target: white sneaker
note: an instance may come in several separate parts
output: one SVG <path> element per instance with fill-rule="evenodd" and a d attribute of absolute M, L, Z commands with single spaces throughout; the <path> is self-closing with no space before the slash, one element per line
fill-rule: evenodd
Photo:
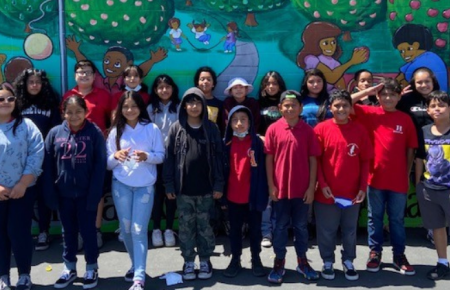
<path fill-rule="evenodd" d="M 262 240 L 261 245 L 263 247 L 268 248 L 272 247 L 272 243 L 270 238 L 266 237 L 265 236 Z"/>
<path fill-rule="evenodd" d="M 166 229 L 164 233 L 164 236 L 165 246 L 170 247 L 171 247 L 175 246 L 176 242 L 174 232 L 170 229 Z"/>
<path fill-rule="evenodd" d="M 162 236 L 162 234 L 161 230 L 157 229 L 154 229 L 152 233 L 152 243 L 154 247 L 162 247 L 164 244 Z"/>
<path fill-rule="evenodd" d="M 0 277 L 0 290 L 11 290 L 10 278 L 6 275 Z"/>

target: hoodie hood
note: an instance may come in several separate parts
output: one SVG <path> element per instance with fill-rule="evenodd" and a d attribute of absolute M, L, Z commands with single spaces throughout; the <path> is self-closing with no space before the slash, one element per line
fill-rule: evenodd
<path fill-rule="evenodd" d="M 206 125 L 207 124 L 208 116 L 207 105 L 205 96 L 203 92 L 199 89 L 195 87 L 191 87 L 193 88 L 188 89 L 184 94 L 181 101 L 178 114 L 178 120 L 181 126 L 185 128 L 186 128 L 187 124 L 187 120 L 186 101 L 192 97 L 193 96 L 197 97 L 198 98 L 202 101 L 202 112 L 200 117 L 202 118 L 202 125 Z"/>
<path fill-rule="evenodd" d="M 235 112 L 240 111 L 245 111 L 249 117 L 249 121 L 250 125 L 248 131 L 250 136 L 254 136 L 256 133 L 254 127 L 253 116 L 250 109 L 245 106 L 241 105 L 240 105 L 233 107 L 230 111 L 228 115 L 228 120 L 225 132 L 225 136 L 224 143 L 227 144 L 229 143 L 233 136 L 233 129 L 231 125 L 231 119 Z"/>

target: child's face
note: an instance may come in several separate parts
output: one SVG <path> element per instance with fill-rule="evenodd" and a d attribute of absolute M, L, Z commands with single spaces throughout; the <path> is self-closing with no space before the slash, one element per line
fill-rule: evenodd
<path fill-rule="evenodd" d="M 127 98 L 123 104 L 122 111 L 123 116 L 126 118 L 128 124 L 129 123 L 135 123 L 138 119 L 140 112 L 139 108 L 135 102 L 132 98 Z"/>
<path fill-rule="evenodd" d="M 78 86 L 84 88 L 91 87 L 93 86 L 94 78 L 94 73 L 92 67 L 88 66 L 84 66 L 77 69 L 75 73 L 75 79 Z"/>
<path fill-rule="evenodd" d="M 238 133 L 243 133 L 248 131 L 250 126 L 250 121 L 247 114 L 243 112 L 235 112 L 231 118 L 231 124 L 233 131 L 237 132 Z"/>
<path fill-rule="evenodd" d="M 177 21 L 173 21 L 172 23 L 171 21 L 171 25 L 172 29 L 176 29 L 175 30 L 179 28 L 179 23 Z"/>
<path fill-rule="evenodd" d="M 279 109 L 282 116 L 288 121 L 294 121 L 298 120 L 303 108 L 301 103 L 296 99 L 286 99 L 279 105 Z"/>
<path fill-rule="evenodd" d="M 347 100 L 341 99 L 337 99 L 333 101 L 333 102 L 330 106 L 330 111 L 332 112 L 335 123 L 340 124 L 344 124 L 348 122 L 348 118 L 350 114 L 352 106 L 351 105 Z"/>
<path fill-rule="evenodd" d="M 410 62 L 414 60 L 419 54 L 419 49 L 420 45 L 417 41 L 412 44 L 405 42 L 398 44 L 397 48 L 405 62 Z"/>
<path fill-rule="evenodd" d="M 377 94 L 377 98 L 382 108 L 386 111 L 394 111 L 396 110 L 396 106 L 400 99 L 400 94 L 391 90 L 383 89 Z"/>
<path fill-rule="evenodd" d="M 160 99 L 160 101 L 164 103 L 169 101 L 172 95 L 173 91 L 173 90 L 172 86 L 164 82 L 160 82 L 162 83 L 159 83 L 156 89 L 156 93 Z"/>
<path fill-rule="evenodd" d="M 237 102 L 241 102 L 244 101 L 248 90 L 246 86 L 240 85 L 236 85 L 231 88 L 231 94 L 235 99 Z"/>
<path fill-rule="evenodd" d="M 439 100 L 433 99 L 430 103 L 427 109 L 427 112 L 432 119 L 436 121 L 440 121 L 447 120 L 447 122 L 450 118 L 450 109 L 448 104 L 444 102 L 440 102 Z"/>
<path fill-rule="evenodd" d="M 428 72 L 422 71 L 418 72 L 414 75 L 414 82 L 417 92 L 419 92 L 423 97 L 427 96 L 434 90 L 433 83 L 432 79 Z"/>
<path fill-rule="evenodd" d="M 279 94 L 279 87 L 278 83 L 275 78 L 271 77 L 270 77 L 267 82 L 265 89 L 266 93 L 270 96 L 275 96 L 278 92 Z"/>
<path fill-rule="evenodd" d="M 199 89 L 200 89 L 204 92 L 202 93 L 208 94 L 212 91 L 213 87 L 213 79 L 210 73 L 208 72 L 201 72 L 199 76 L 198 84 L 197 84 Z"/>
<path fill-rule="evenodd" d="M 127 65 L 131 65 L 133 63 L 130 61 L 128 61 L 123 53 L 118 51 L 110 51 L 105 54 L 103 62 L 103 68 L 104 72 L 107 77 L 116 78 L 120 77 L 122 74 Z"/>
<path fill-rule="evenodd" d="M 310 97 L 318 97 L 323 88 L 324 84 L 322 78 L 318 76 L 310 76 L 307 81 L 307 87 L 309 94 Z"/>
<path fill-rule="evenodd" d="M 195 99 L 193 99 L 188 102 L 186 102 L 186 111 L 188 116 L 192 118 L 200 118 L 202 112 L 203 106 L 202 101 Z"/>
<path fill-rule="evenodd" d="M 359 78 L 357 83 L 357 87 L 359 90 L 363 90 L 372 87 L 373 83 L 373 79 L 372 75 L 368 72 L 362 72 L 359 76 Z"/>
<path fill-rule="evenodd" d="M 331 56 L 335 53 L 337 45 L 336 38 L 332 37 L 328 37 L 330 38 L 325 38 L 320 40 L 319 45 L 320 49 L 322 50 L 322 54 L 326 56 Z"/>
<path fill-rule="evenodd" d="M 76 103 L 72 103 L 68 104 L 65 111 L 64 112 L 64 118 L 68 123 L 70 127 L 71 128 L 77 130 L 80 128 L 85 120 L 86 116 L 86 111 Z"/>
<path fill-rule="evenodd" d="M 10 91 L 2 89 L 4 90 L 0 90 L 0 98 L 4 99 L 0 103 L 0 116 L 7 118 L 9 118 L 11 115 L 15 107 L 15 97 Z"/>
<path fill-rule="evenodd" d="M 40 77 L 36 75 L 30 75 L 27 80 L 26 85 L 27 91 L 30 95 L 34 96 L 39 94 L 42 88 L 42 81 Z"/>
<path fill-rule="evenodd" d="M 130 70 L 124 80 L 125 84 L 132 89 L 136 88 L 137 86 L 141 84 L 142 80 L 139 75 L 137 71 L 135 69 L 131 69 L 133 70 Z"/>

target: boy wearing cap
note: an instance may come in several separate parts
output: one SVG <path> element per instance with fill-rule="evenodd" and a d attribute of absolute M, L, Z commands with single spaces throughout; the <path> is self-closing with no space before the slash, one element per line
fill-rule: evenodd
<path fill-rule="evenodd" d="M 214 200 L 222 197 L 224 184 L 222 154 L 222 142 L 219 131 L 216 125 L 208 120 L 206 101 L 203 92 L 197 88 L 190 88 L 185 92 L 180 105 L 178 120 L 170 127 L 166 144 L 166 155 L 163 167 L 163 179 L 167 197 L 171 199 L 176 199 L 179 216 L 179 234 L 180 250 L 185 262 L 183 268 L 183 279 L 188 280 L 193 280 L 197 277 L 201 279 L 209 279 L 212 275 L 212 267 L 210 259 L 215 247 L 215 237 L 210 222 L 210 213 L 214 204 Z M 198 253 L 200 265 L 198 276 L 196 276 L 194 259 Z"/>
<path fill-rule="evenodd" d="M 270 199 L 274 201 L 273 209 L 277 218 L 274 231 L 273 246 L 275 254 L 274 267 L 267 279 L 273 283 L 282 283 L 283 278 L 286 252 L 286 246 L 288 239 L 288 228 L 292 220 L 295 238 L 294 245 L 298 262 L 297 271 L 309 280 L 317 280 L 320 275 L 309 265 L 306 255 L 308 247 L 308 235 L 307 224 L 309 204 L 313 202 L 316 183 L 317 167 L 317 158 L 320 154 L 320 146 L 312 128 L 299 118 L 302 111 L 301 94 L 290 90 L 282 93 L 280 99 L 279 109 L 283 118 L 270 125 L 266 133 L 265 140 L 266 166 Z"/>
<path fill-rule="evenodd" d="M 347 280 L 357 280 L 359 276 L 353 265 L 353 261 L 356 257 L 357 224 L 360 206 L 364 199 L 366 194 L 370 160 L 373 158 L 373 148 L 368 134 L 364 127 L 349 118 L 352 107 L 352 100 L 350 94 L 343 90 L 332 92 L 329 102 L 333 118 L 320 123 L 314 128 L 320 144 L 322 154 L 318 159 L 318 186 L 315 195 L 314 208 L 317 231 L 317 241 L 321 257 L 324 263 L 321 274 L 324 279 L 331 280 L 335 278 L 333 266 L 335 259 L 335 253 L 337 234 L 339 228 L 341 229 L 342 243 L 342 259 L 343 271 Z"/>
<path fill-rule="evenodd" d="M 256 132 L 258 132 L 260 121 L 260 110 L 258 101 L 256 99 L 246 96 L 253 90 L 253 86 L 244 79 L 239 77 L 229 80 L 228 87 L 224 90 L 224 94 L 228 97 L 224 100 L 223 127 L 225 128 L 228 122 L 228 117 L 230 110 L 234 107 L 238 105 L 242 105 L 250 109 L 254 119 L 254 124 Z"/>

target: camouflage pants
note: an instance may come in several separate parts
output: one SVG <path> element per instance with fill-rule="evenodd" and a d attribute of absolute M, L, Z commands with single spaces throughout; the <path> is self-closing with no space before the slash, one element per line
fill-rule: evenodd
<path fill-rule="evenodd" d="M 180 194 L 176 197 L 179 217 L 179 238 L 181 254 L 186 262 L 193 262 L 198 252 L 200 261 L 205 261 L 209 259 L 213 252 L 215 247 L 215 237 L 210 222 L 210 211 L 214 204 L 214 200 L 212 195 L 200 196 L 189 196 Z M 194 250 L 197 246 L 197 252 Z"/>

